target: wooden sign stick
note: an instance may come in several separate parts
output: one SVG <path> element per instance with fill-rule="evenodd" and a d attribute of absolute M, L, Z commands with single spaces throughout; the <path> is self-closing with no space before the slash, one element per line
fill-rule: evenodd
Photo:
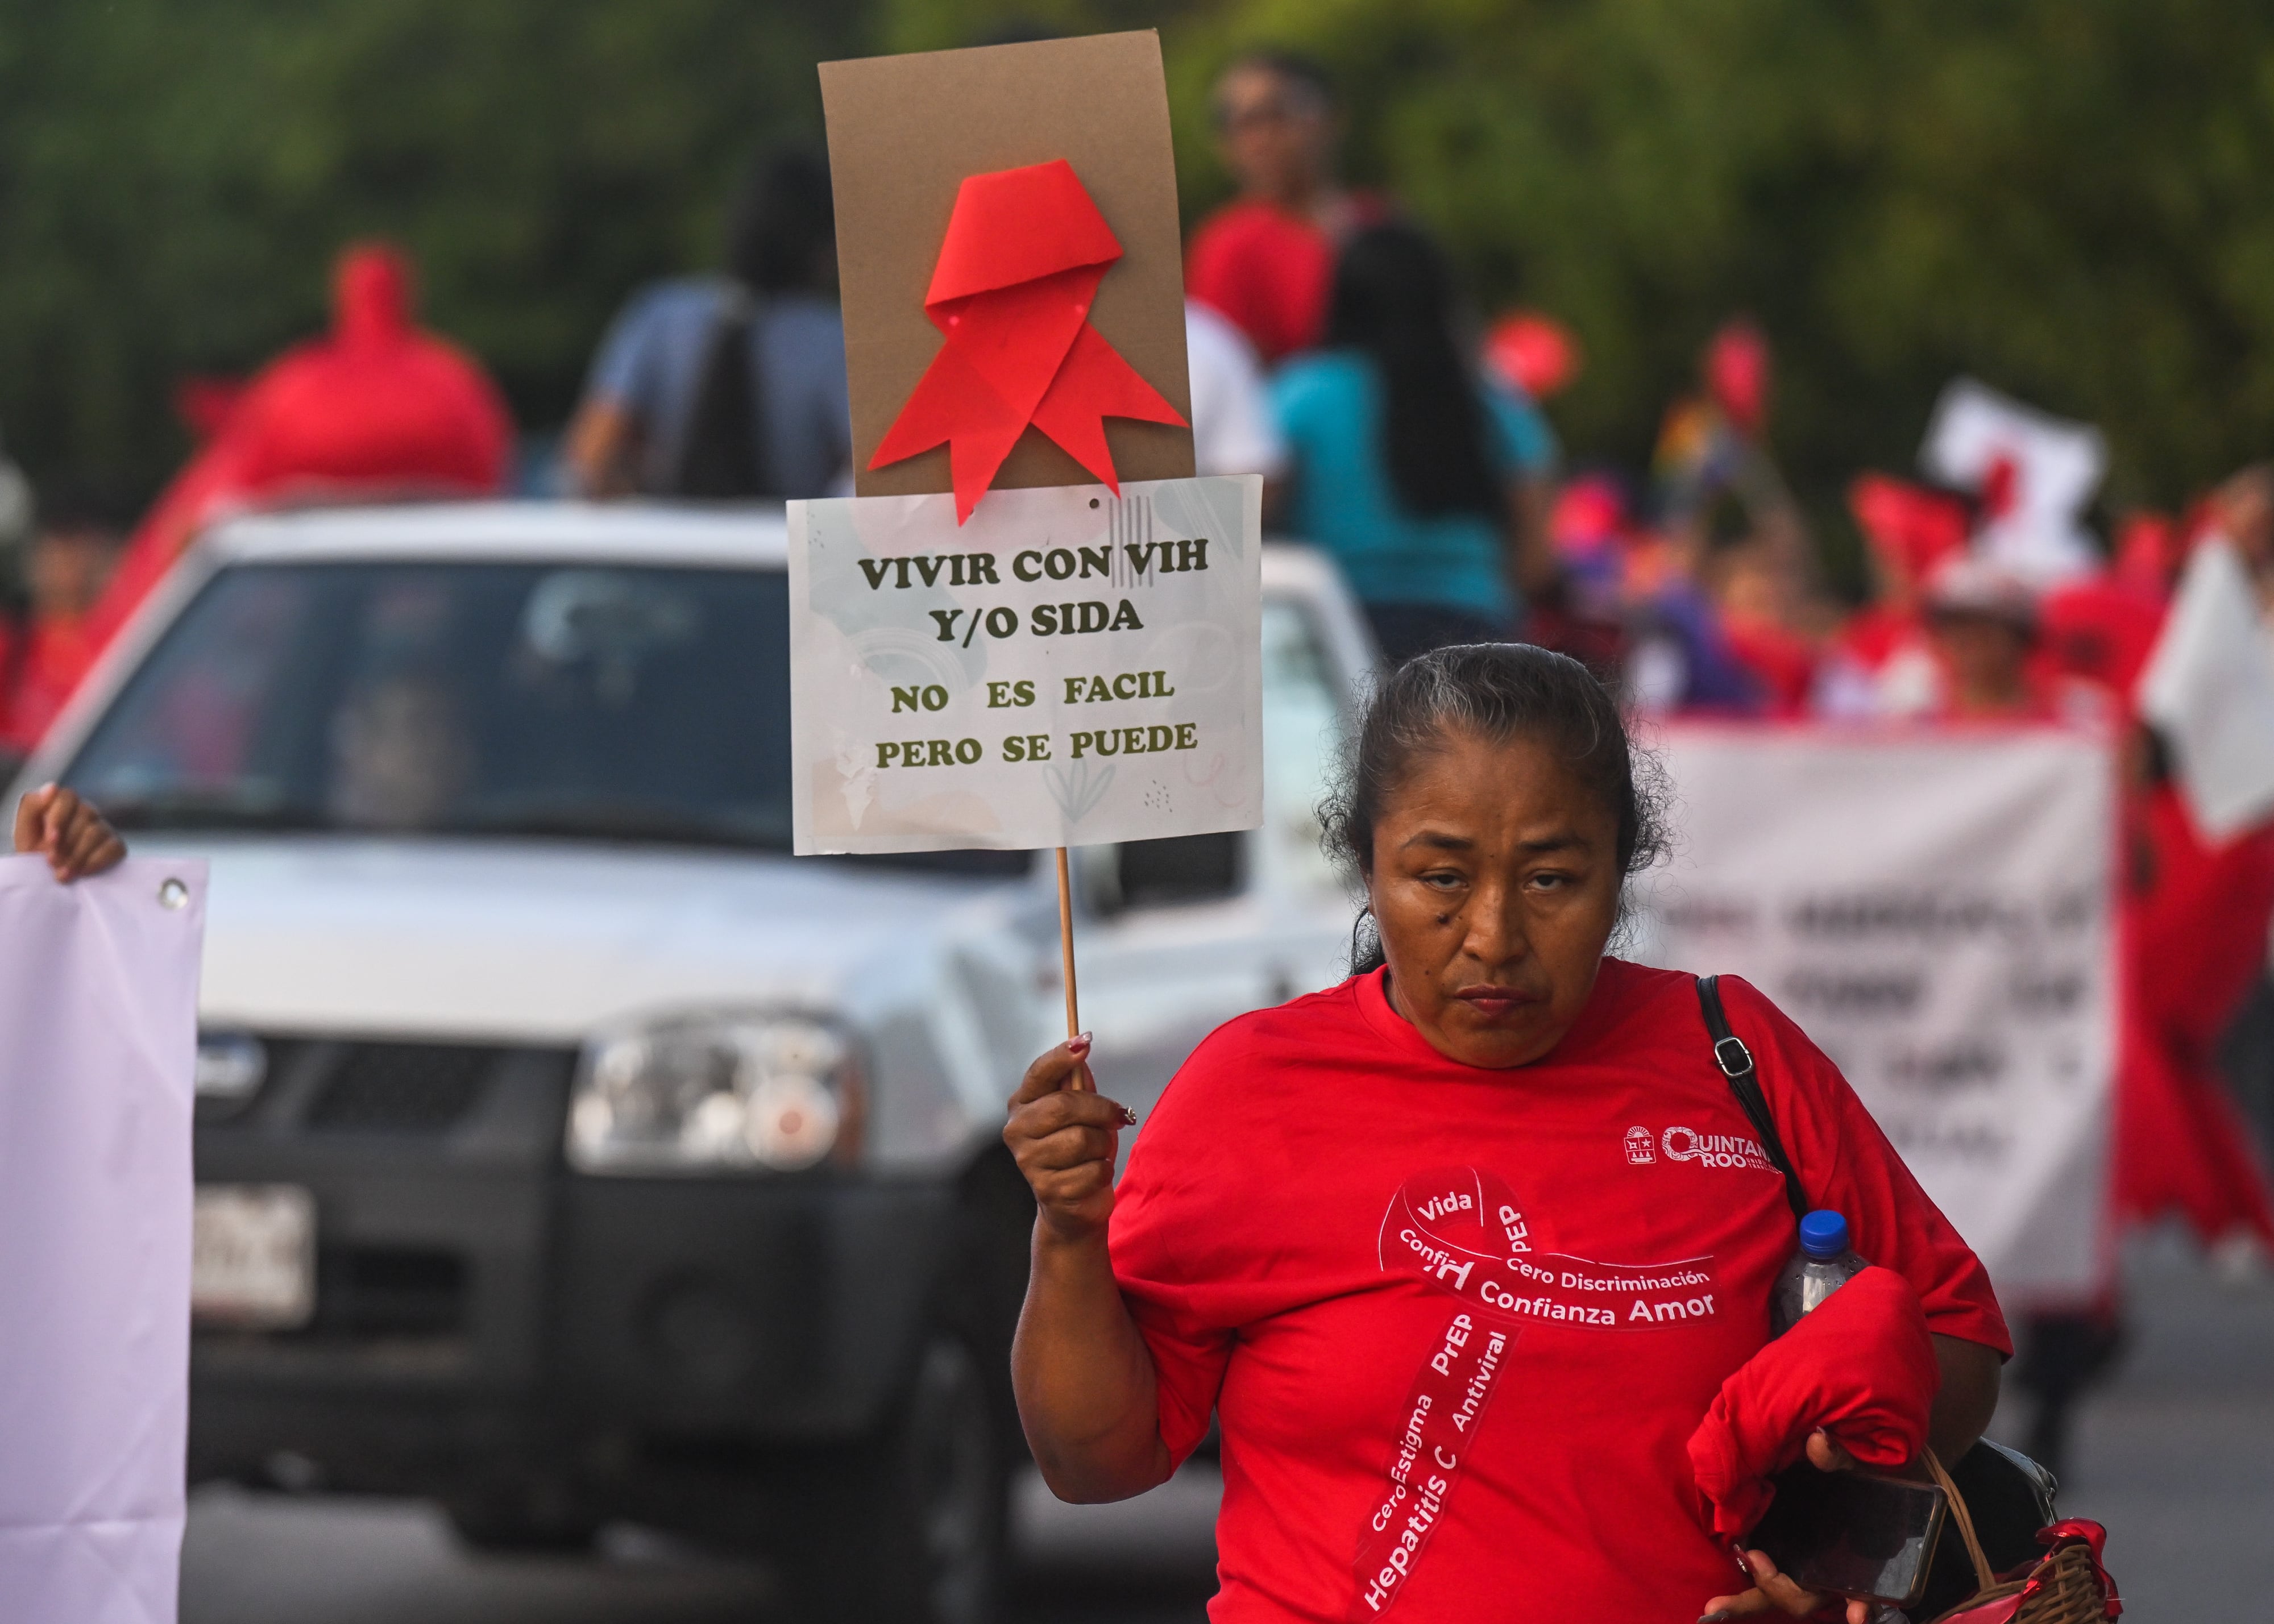
<path fill-rule="evenodd" d="M 1073 945 L 1068 849 L 1060 846 L 1056 852 L 1058 911 L 1067 1037 L 1072 1038 L 1080 1032 L 1075 961 Z M 1087 1065 L 1081 1069 L 1087 1083 Z"/>

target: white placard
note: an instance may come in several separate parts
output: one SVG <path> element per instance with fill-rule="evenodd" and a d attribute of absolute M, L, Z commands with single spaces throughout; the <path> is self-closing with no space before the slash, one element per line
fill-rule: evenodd
<path fill-rule="evenodd" d="M 788 503 L 794 847 L 798 854 L 1072 846 L 1254 828 L 1261 822 L 1260 639 L 1261 478 L 1243 476 L 1124 484 L 1118 498 L 1099 485 L 990 491 L 960 528 L 952 495 L 832 499 Z"/>
<path fill-rule="evenodd" d="M 1799 1023 L 1837 1064 L 1931 1195 L 1985 1262 L 1999 1289 L 2018 1302 L 2064 1298 L 2098 1284 L 2116 1004 L 2112 911 L 2117 833 L 2113 750 L 2103 737 L 2052 727 L 1889 733 L 1698 726 L 1669 729 L 1663 750 L 1678 799 L 1676 859 L 1651 886 L 1639 924 L 1645 957 L 1668 966 L 1744 975 Z"/>
<path fill-rule="evenodd" d="M 2214 843 L 2223 843 L 2274 815 L 2274 637 L 2259 614 L 2252 580 L 2231 541 L 2214 534 L 2195 548 L 2181 576 L 2168 617 L 2138 684 L 2137 701 L 2142 718 L 2161 731 L 2170 745 L 2178 779 L 2197 827 Z"/>
<path fill-rule="evenodd" d="M 2004 464 L 2003 510 L 1986 514 L 1972 550 L 2037 586 L 2046 588 L 2097 568 L 2099 552 L 2082 516 L 2106 471 L 2105 438 L 2093 425 L 2062 419 L 2013 399 L 1973 379 L 1961 377 L 1946 386 L 1936 406 L 1919 455 L 1923 470 L 1938 481 L 1989 495 L 1994 470 Z"/>
<path fill-rule="evenodd" d="M 206 877 L 203 862 L 132 859 L 100 877 L 58 885 L 41 858 L 0 858 L 0 1618 L 11 1624 L 169 1624 L 175 1617 L 184 1516 L 192 1204 L 192 1140 L 197 995 Z"/>

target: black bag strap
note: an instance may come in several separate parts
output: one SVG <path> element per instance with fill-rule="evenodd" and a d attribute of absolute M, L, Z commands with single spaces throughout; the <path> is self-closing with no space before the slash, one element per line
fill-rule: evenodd
<path fill-rule="evenodd" d="M 1717 974 L 1698 978 L 1697 991 L 1715 1063 L 1757 1132 L 1765 1153 L 1784 1180 L 1787 1199 L 1797 1220 L 1811 1210 L 1805 1191 L 1783 1147 L 1761 1087 L 1752 1055 L 1731 1028 L 1719 990 Z"/>
<path fill-rule="evenodd" d="M 736 284 L 722 297 L 696 380 L 695 393 L 663 494 L 695 499 L 734 500 L 774 494 L 765 463 L 756 338 L 762 311 L 755 297 Z"/>

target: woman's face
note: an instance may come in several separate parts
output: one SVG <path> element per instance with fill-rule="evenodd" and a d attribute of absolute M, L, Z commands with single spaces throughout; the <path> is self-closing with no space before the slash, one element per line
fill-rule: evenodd
<path fill-rule="evenodd" d="M 1484 1068 L 1517 1066 L 1547 1056 L 1570 1026 L 1586 1001 L 1615 919 L 1622 880 L 1614 816 L 1550 750 L 1525 738 L 1492 743 L 1454 731 L 1415 765 L 1378 817 L 1367 888 L 1389 965 L 1393 1003 L 1435 1049 L 1452 1059 Z"/>

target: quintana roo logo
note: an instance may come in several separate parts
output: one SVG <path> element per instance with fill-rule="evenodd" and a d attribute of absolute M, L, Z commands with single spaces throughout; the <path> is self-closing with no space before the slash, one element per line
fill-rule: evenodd
<path fill-rule="evenodd" d="M 1632 1165 L 1646 1165 L 1654 1162 L 1656 1159 L 1653 1145 L 1653 1137 L 1648 1128 L 1638 1124 L 1629 1129 L 1624 1137 L 1624 1146 L 1627 1162 Z"/>
<path fill-rule="evenodd" d="M 1660 1147 L 1669 1162 L 1695 1163 L 1706 1168 L 1773 1170 L 1764 1150 L 1755 1139 L 1740 1135 L 1698 1132 L 1688 1126 L 1677 1125 L 1665 1129 L 1660 1138 Z M 1633 1153 L 1635 1130 L 1630 1130 L 1628 1139 L 1630 1161 L 1637 1160 Z"/>

